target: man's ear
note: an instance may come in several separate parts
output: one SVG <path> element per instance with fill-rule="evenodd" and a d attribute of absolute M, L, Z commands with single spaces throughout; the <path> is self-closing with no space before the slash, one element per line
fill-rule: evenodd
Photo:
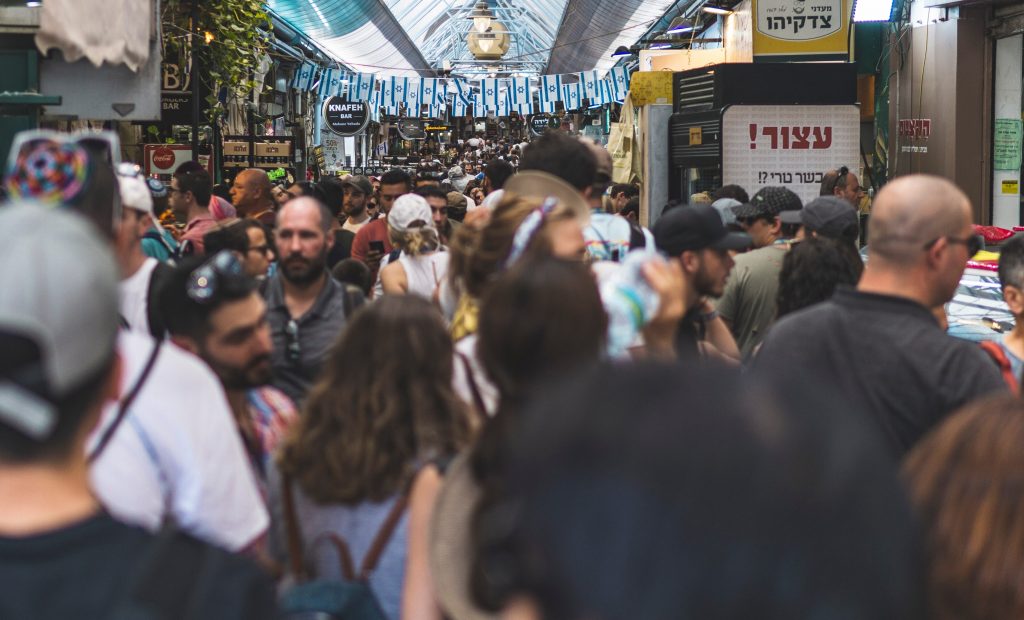
<path fill-rule="evenodd" d="M 171 335 L 170 340 L 177 346 L 195 355 L 199 356 L 199 350 L 198 343 L 193 339 L 189 337 L 178 335 Z"/>
<path fill-rule="evenodd" d="M 1005 285 L 1003 288 L 1003 298 L 1009 308 L 1010 312 L 1015 316 L 1020 316 L 1024 311 L 1024 291 L 1012 285 Z"/>
<path fill-rule="evenodd" d="M 684 272 L 689 275 L 695 274 L 699 271 L 701 263 L 700 252 L 687 250 L 680 253 L 679 260 Z"/>
<path fill-rule="evenodd" d="M 781 218 L 779 216 L 775 216 L 772 222 L 771 229 L 772 234 L 777 236 L 781 234 L 781 230 L 782 226 Z"/>

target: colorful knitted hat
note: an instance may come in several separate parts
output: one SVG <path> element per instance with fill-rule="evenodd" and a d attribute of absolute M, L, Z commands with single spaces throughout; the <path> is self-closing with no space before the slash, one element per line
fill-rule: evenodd
<path fill-rule="evenodd" d="M 73 143 L 60 143 L 48 140 L 41 140 L 35 143 L 30 143 L 21 149 L 14 160 L 9 166 L 6 178 L 6 188 L 11 198 L 25 198 L 43 202 L 68 204 L 73 203 L 82 196 L 89 185 L 91 171 L 89 156 L 83 148 Z"/>

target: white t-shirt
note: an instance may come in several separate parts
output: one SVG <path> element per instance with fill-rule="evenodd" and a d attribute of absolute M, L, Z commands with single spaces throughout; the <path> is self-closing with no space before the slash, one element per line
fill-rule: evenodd
<path fill-rule="evenodd" d="M 147 315 L 148 309 L 148 291 L 153 272 L 159 261 L 151 257 L 146 259 L 140 268 L 133 274 L 119 283 L 120 312 L 131 330 L 148 334 L 151 333 Z"/>
<path fill-rule="evenodd" d="M 371 221 L 368 213 L 363 221 L 353 225 L 347 217 L 345 221 L 342 225 L 342 229 L 354 233 L 358 233 L 358 231 Z"/>
<path fill-rule="evenodd" d="M 104 507 L 117 519 L 156 532 L 167 515 L 182 529 L 201 539 L 235 552 L 252 543 L 268 529 L 269 517 L 219 380 L 200 360 L 169 343 L 164 343 L 150 374 L 126 416 L 100 457 L 91 465 L 91 482 Z M 122 330 L 117 344 L 123 367 L 120 392 L 124 394 L 133 388 L 151 353 L 155 341 L 150 337 Z M 90 440 L 90 451 L 117 414 L 116 403 L 105 408 L 102 419 Z"/>

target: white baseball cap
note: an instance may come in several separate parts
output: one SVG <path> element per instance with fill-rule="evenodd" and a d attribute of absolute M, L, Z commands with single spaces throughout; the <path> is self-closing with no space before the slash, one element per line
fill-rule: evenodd
<path fill-rule="evenodd" d="M 431 209 L 428 202 L 423 197 L 416 194 L 405 194 L 396 199 L 388 215 L 388 225 L 399 233 L 406 233 L 412 228 L 419 228 L 411 226 L 414 222 L 421 221 L 424 223 L 418 227 L 434 229 Z"/>
<path fill-rule="evenodd" d="M 118 270 L 110 249 L 87 220 L 74 212 L 43 207 L 35 203 L 19 202 L 0 208 L 0 289 L 6 292 L 0 296 L 0 423 L 38 441 L 47 440 L 58 422 L 58 403 L 93 377 L 112 359 L 118 328 Z"/>

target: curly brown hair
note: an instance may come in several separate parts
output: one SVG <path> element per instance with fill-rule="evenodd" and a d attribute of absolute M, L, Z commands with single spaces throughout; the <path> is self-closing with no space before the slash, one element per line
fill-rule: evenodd
<path fill-rule="evenodd" d="M 1024 401 L 1007 393 L 976 401 L 951 416 L 915 446 L 903 463 L 903 474 L 910 487 L 911 498 L 925 530 L 928 559 L 928 599 L 930 618 L 937 620 L 974 620 L 1024 617 L 1024 591 L 1021 587 L 1021 577 L 1024 573 L 1024 452 Z"/>
<path fill-rule="evenodd" d="M 394 494 L 409 477 L 417 464 L 434 457 L 453 455 L 467 443 L 470 437 L 468 410 L 452 389 L 453 345 L 439 311 L 428 301 L 415 296 L 386 296 L 357 312 L 333 347 L 319 381 L 314 385 L 302 414 L 292 428 L 277 458 L 281 473 L 291 477 L 310 498 L 319 503 L 355 504 L 364 501 L 381 501 Z"/>

